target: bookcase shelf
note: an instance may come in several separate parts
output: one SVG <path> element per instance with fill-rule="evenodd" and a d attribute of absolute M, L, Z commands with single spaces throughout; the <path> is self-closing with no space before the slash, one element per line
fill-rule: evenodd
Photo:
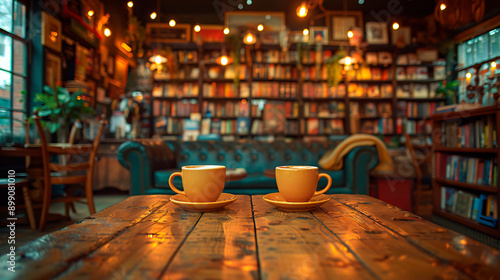
<path fill-rule="evenodd" d="M 472 184 L 464 182 L 449 180 L 444 179 L 440 178 L 435 178 L 436 182 L 442 185 L 450 186 L 454 186 L 466 189 L 492 193 L 496 194 L 498 189 L 494 186 L 481 185 L 477 184 Z"/>
<path fill-rule="evenodd" d="M 433 210 L 435 214 L 495 237 L 500 238 L 498 198 L 500 194 L 500 184 L 498 179 L 500 156 L 498 147 L 500 116 L 500 106 L 491 106 L 472 110 L 434 114 L 429 118 L 433 121 L 432 125 L 433 135 L 432 139 L 433 165 Z M 469 148 L 470 143 L 487 148 Z M 471 124 L 475 126 L 471 129 Z"/>
<path fill-rule="evenodd" d="M 367 64 L 358 65 L 356 72 L 348 72 L 336 87 L 329 84 L 327 77 L 327 61 L 340 47 L 325 45 L 320 50 L 315 48 L 300 49 L 293 43 L 285 53 L 279 45 L 267 44 L 241 47 L 239 70 L 232 65 L 224 66 L 215 63 L 216 58 L 222 53 L 223 43 L 205 43 L 200 45 L 192 44 L 169 44 L 178 63 L 178 73 L 167 79 L 159 74 L 154 86 L 162 87 L 151 100 L 162 102 L 152 106 L 151 131 L 155 129 L 155 122 L 165 123 L 163 112 L 185 106 L 186 102 L 199 107 L 190 111 L 202 114 L 202 125 L 208 111 L 226 112 L 228 110 L 237 110 L 228 114 L 228 118 L 220 117 L 223 126 L 229 127 L 234 122 L 240 124 L 245 118 L 249 126 L 248 137 L 261 135 L 267 121 L 265 111 L 274 107 L 286 109 L 286 114 L 293 112 L 294 117 L 286 119 L 285 123 L 279 126 L 287 133 L 277 133 L 281 136 L 286 135 L 298 137 L 363 133 L 370 133 L 384 137 L 384 141 L 397 146 L 403 130 L 413 135 L 428 137 L 426 113 L 421 115 L 421 106 L 413 105 L 418 103 L 433 109 L 428 103 L 442 104 L 447 99 L 430 97 L 424 94 L 413 94 L 418 86 L 432 90 L 430 83 L 436 82 L 432 71 L 437 64 L 428 62 L 400 65 L 396 65 L 396 57 L 403 53 L 415 52 L 417 47 L 401 49 L 391 45 L 367 46 L 365 54 L 372 51 L 377 59 Z M 422 76 L 405 69 L 412 67 L 416 68 L 425 66 L 427 70 Z M 417 108 L 411 115 L 406 107 L 400 108 L 399 101 L 408 102 L 408 109 Z M 407 87 L 401 96 L 409 96 L 404 98 L 397 97 L 398 87 Z M 418 80 L 397 80 L 396 77 L 423 78 Z M 397 77 L 395 67 L 404 68 Z M 188 92 L 198 96 L 180 97 Z M 326 112 L 333 115 L 326 117 L 318 117 Z M 240 79 L 229 78 L 238 74 Z M 241 110 L 246 105 L 249 110 Z M 234 132 L 233 128 L 226 132 Z M 157 96 L 161 94 L 169 97 Z M 184 79 L 177 77 L 190 77 Z M 415 98 L 421 96 L 427 98 Z M 353 108 L 359 111 L 353 112 Z"/>

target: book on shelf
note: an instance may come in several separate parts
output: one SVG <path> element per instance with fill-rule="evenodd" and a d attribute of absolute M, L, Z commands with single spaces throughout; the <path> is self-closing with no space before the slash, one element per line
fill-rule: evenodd
<path fill-rule="evenodd" d="M 427 85 L 425 84 L 417 84 L 413 85 L 413 98 L 428 98 L 429 96 L 429 90 Z"/>
<path fill-rule="evenodd" d="M 211 124 L 211 119 L 209 118 L 205 118 L 201 120 L 200 129 L 200 134 L 202 135 L 206 135 L 210 134 Z"/>
<path fill-rule="evenodd" d="M 395 71 L 396 73 L 396 80 L 406 80 L 407 78 L 406 74 L 406 70 L 405 67 L 396 67 Z"/>
<path fill-rule="evenodd" d="M 421 62 L 418 57 L 416 53 L 410 53 L 406 54 L 408 55 L 408 64 L 414 65 L 421 64 Z"/>
<path fill-rule="evenodd" d="M 307 119 L 307 134 L 311 135 L 315 135 L 319 134 L 319 120 L 316 118 L 311 118 Z"/>
<path fill-rule="evenodd" d="M 377 53 L 375 52 L 366 52 L 365 55 L 365 62 L 369 65 L 376 65 L 378 64 L 378 60 Z"/>
<path fill-rule="evenodd" d="M 367 90 L 367 96 L 370 97 L 380 97 L 380 90 L 378 85 L 370 85 Z"/>
<path fill-rule="evenodd" d="M 429 79 L 428 68 L 424 66 L 418 66 L 420 67 L 416 67 L 416 78 L 414 79 L 421 80 L 425 80 Z"/>
<path fill-rule="evenodd" d="M 381 97 L 384 98 L 389 98 L 393 96 L 393 86 L 389 84 L 383 84 L 385 85 L 381 85 Z"/>
<path fill-rule="evenodd" d="M 496 137 L 498 128 L 495 119 L 493 115 L 489 115 L 481 118 L 464 122 L 460 120 L 460 124 L 456 121 L 446 122 L 441 125 L 442 136 L 441 139 L 441 143 L 443 147 L 458 148 L 497 148 L 497 141 Z"/>
<path fill-rule="evenodd" d="M 258 119 L 254 119 L 252 123 L 251 133 L 254 135 L 262 134 L 263 132 L 263 130 L 262 121 Z"/>
<path fill-rule="evenodd" d="M 399 65 L 407 65 L 408 63 L 408 54 L 401 54 L 397 56 L 396 60 L 396 64 Z"/>
<path fill-rule="evenodd" d="M 371 70 L 371 76 L 373 80 L 382 80 L 382 69 L 378 67 L 372 67 Z"/>
<path fill-rule="evenodd" d="M 369 102 L 364 104 L 364 116 L 369 117 L 373 117 L 377 116 L 377 109 L 375 103 Z"/>
<path fill-rule="evenodd" d="M 446 78 L 446 66 L 444 65 L 440 65 L 438 66 L 434 66 L 433 69 L 433 78 L 436 80 L 445 80 Z"/>
<path fill-rule="evenodd" d="M 377 104 L 377 109 L 378 115 L 379 115 L 385 118 L 388 118 L 392 116 L 392 105 L 391 103 L 387 103 L 383 102 Z"/>
<path fill-rule="evenodd" d="M 189 119 L 185 119 L 183 125 L 183 129 L 182 140 L 185 141 L 196 141 L 197 138 L 200 133 L 199 134 L 200 125 L 200 121 L 196 120 Z"/>
<path fill-rule="evenodd" d="M 285 130 L 286 117 L 285 116 L 285 102 L 267 102 L 264 106 L 263 117 L 263 125 L 264 133 L 274 134 L 277 133 L 283 133 Z"/>
<path fill-rule="evenodd" d="M 250 119 L 247 117 L 240 117 L 236 119 L 237 125 L 237 133 L 241 135 L 245 135 L 249 133 L 250 129 Z"/>
<path fill-rule="evenodd" d="M 392 64 L 393 60 L 392 61 L 392 56 L 391 52 L 378 52 L 378 64 L 387 65 Z"/>
<path fill-rule="evenodd" d="M 410 91 L 410 85 L 406 84 L 395 87 L 397 88 L 396 89 L 396 97 L 401 98 L 410 98 L 411 96 Z"/>

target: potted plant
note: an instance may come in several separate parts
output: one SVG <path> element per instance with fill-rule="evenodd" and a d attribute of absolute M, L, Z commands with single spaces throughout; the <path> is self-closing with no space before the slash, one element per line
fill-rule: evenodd
<path fill-rule="evenodd" d="M 88 102 L 82 98 L 83 92 L 80 90 L 71 94 L 65 87 L 57 87 L 53 88 L 45 85 L 42 92 L 35 94 L 34 101 L 37 105 L 33 108 L 42 119 L 40 124 L 52 134 L 57 133 L 57 141 L 61 143 L 67 142 L 69 129 L 75 120 L 81 120 L 84 115 L 94 114 L 94 109 L 90 107 Z M 32 122 L 32 115 L 27 119 Z M 22 92 L 25 99 L 25 92 Z"/>
<path fill-rule="evenodd" d="M 456 98 L 455 98 L 458 88 L 459 83 L 456 79 L 450 82 L 445 81 L 440 82 L 439 86 L 436 89 L 436 97 L 437 97 L 441 96 L 446 98 L 446 104 L 456 104 L 457 102 Z"/>

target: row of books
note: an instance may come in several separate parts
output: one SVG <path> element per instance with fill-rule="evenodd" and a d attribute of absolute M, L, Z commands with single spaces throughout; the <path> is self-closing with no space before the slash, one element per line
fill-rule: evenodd
<path fill-rule="evenodd" d="M 387 65 L 392 64 L 393 60 L 392 55 L 390 52 L 366 52 L 365 55 L 365 62 L 370 65 Z"/>
<path fill-rule="evenodd" d="M 404 128 L 407 134 L 431 134 L 432 130 L 432 122 L 429 120 L 409 120 L 402 118 L 397 118 L 396 121 L 396 125 L 397 133 L 399 134 L 403 133 L 401 131 L 404 126 Z"/>
<path fill-rule="evenodd" d="M 304 109 L 304 117 L 335 117 L 341 118 L 345 117 L 345 103 L 341 101 L 340 102 L 332 101 L 330 102 L 325 102 L 321 103 L 313 102 L 305 102 L 303 107 Z"/>
<path fill-rule="evenodd" d="M 333 86 L 331 87 L 326 84 L 328 83 L 310 83 L 307 82 L 303 84 L 303 97 L 310 98 L 344 98 L 346 93 L 346 87 L 344 84 L 340 84 L 337 86 Z"/>
<path fill-rule="evenodd" d="M 177 84 L 168 83 L 170 84 L 159 84 L 155 86 L 152 91 L 153 97 L 197 97 L 199 94 L 199 88 L 198 84 L 194 83 L 189 83 L 185 83 Z"/>
<path fill-rule="evenodd" d="M 178 51 L 177 52 L 177 58 L 179 62 L 184 63 L 194 63 L 198 62 L 198 52 L 194 50 L 180 50 Z"/>
<path fill-rule="evenodd" d="M 249 110 L 248 103 L 238 102 L 210 102 L 204 101 L 203 104 L 202 111 L 205 117 L 210 117 L 214 118 L 219 117 L 249 117 Z"/>
<path fill-rule="evenodd" d="M 493 114 L 489 116 L 460 125 L 456 122 L 447 122 L 443 123 L 441 128 L 442 132 L 442 146 L 446 147 L 483 148 L 497 148 L 497 141 L 496 137 L 498 128 Z"/>
<path fill-rule="evenodd" d="M 442 80 L 446 79 L 446 66 L 442 65 L 433 67 L 433 73 L 429 75 L 428 67 L 424 66 L 416 66 L 396 67 L 395 72 L 396 70 L 396 80 L 426 80 L 432 78 L 436 80 Z"/>
<path fill-rule="evenodd" d="M 315 118 L 309 118 L 308 120 L 307 118 L 307 123 L 306 130 L 308 135 L 329 134 L 344 134 L 345 130 L 344 129 L 344 124 L 343 120 L 337 119 L 331 120 L 327 120 Z"/>
<path fill-rule="evenodd" d="M 383 68 L 364 65 L 362 65 L 356 70 L 358 71 L 349 71 L 348 75 L 347 75 L 349 79 L 362 80 L 370 80 L 389 81 L 392 76 L 392 70 L 387 68 Z"/>
<path fill-rule="evenodd" d="M 416 102 L 398 101 L 397 105 L 398 111 L 398 116 L 414 118 L 427 118 L 434 113 L 436 107 L 440 105 L 435 102 Z"/>
<path fill-rule="evenodd" d="M 290 121 L 290 120 L 283 122 L 278 126 L 273 126 L 266 123 L 259 119 L 255 119 L 252 123 L 251 132 L 254 135 L 259 135 L 263 134 L 276 135 L 284 134 L 289 135 L 299 135 L 299 121 Z"/>
<path fill-rule="evenodd" d="M 274 79 L 297 79 L 298 75 L 297 74 L 297 68 L 290 65 L 286 65 L 264 64 L 255 64 L 253 67 L 253 78 Z"/>
<path fill-rule="evenodd" d="M 401 98 L 434 98 L 436 95 L 436 90 L 439 86 L 438 82 L 427 84 L 416 84 L 412 83 L 410 84 L 398 85 L 396 88 L 396 97 Z"/>
<path fill-rule="evenodd" d="M 205 73 L 204 78 L 207 79 L 223 79 L 221 78 L 229 79 L 233 79 L 237 76 L 239 77 L 238 78 L 242 80 L 247 79 L 247 67 L 244 65 L 240 65 L 237 67 L 233 65 L 222 67 L 224 66 L 210 66 Z"/>
<path fill-rule="evenodd" d="M 331 50 L 325 50 L 321 52 L 322 51 L 309 50 L 311 51 L 304 51 L 303 54 L 302 59 L 302 63 L 322 63 L 333 55 Z"/>
<path fill-rule="evenodd" d="M 252 97 L 256 98 L 260 97 L 265 98 L 297 98 L 297 83 L 290 83 L 268 82 L 253 82 L 252 85 Z"/>
<path fill-rule="evenodd" d="M 261 51 L 259 50 L 255 52 L 255 56 L 254 61 L 257 63 L 292 63 L 297 61 L 297 59 L 298 55 L 296 51 L 289 51 L 285 52 L 278 50 L 273 50 Z"/>
<path fill-rule="evenodd" d="M 373 85 L 353 83 L 349 83 L 347 88 L 348 90 L 349 97 L 361 98 L 368 97 L 376 97 L 389 98 L 393 96 L 393 89 L 392 85 L 388 84 L 381 85 L 380 87 L 377 85 Z"/>
<path fill-rule="evenodd" d="M 197 102 L 190 102 L 185 100 L 177 101 L 157 100 L 153 100 L 153 116 L 161 116 L 184 117 L 189 117 L 191 113 L 197 113 L 199 109 Z"/>
<path fill-rule="evenodd" d="M 377 120 L 360 120 L 359 128 L 355 125 L 351 125 L 351 129 L 355 130 L 350 132 L 354 133 L 358 133 L 377 134 L 393 134 L 394 130 L 393 129 L 393 122 L 392 118 L 381 118 Z"/>
<path fill-rule="evenodd" d="M 436 153 L 436 160 L 438 176 L 450 180 L 474 184 L 496 186 L 498 177 L 498 166 L 495 159 L 486 159 L 445 154 L 441 153 Z"/>
<path fill-rule="evenodd" d="M 185 119 L 179 119 L 168 117 L 162 116 L 155 118 L 155 133 L 160 134 L 178 134 L 182 133 Z"/>
<path fill-rule="evenodd" d="M 366 103 L 350 103 L 350 109 L 351 117 L 355 118 L 370 117 L 374 117 L 379 116 L 387 118 L 392 116 L 392 107 L 391 103 L 383 102 L 376 104 L 372 102 Z"/>
<path fill-rule="evenodd" d="M 211 83 L 204 83 L 203 86 L 203 96 L 206 97 L 237 97 L 238 95 L 238 91 L 235 84 L 231 83 L 219 83 L 213 82 Z"/>
<path fill-rule="evenodd" d="M 440 206 L 442 210 L 450 212 L 462 217 L 473 220 L 486 225 L 495 227 L 498 220 L 498 196 L 491 194 L 482 194 L 478 195 L 464 191 L 449 187 L 441 187 L 441 197 Z"/>

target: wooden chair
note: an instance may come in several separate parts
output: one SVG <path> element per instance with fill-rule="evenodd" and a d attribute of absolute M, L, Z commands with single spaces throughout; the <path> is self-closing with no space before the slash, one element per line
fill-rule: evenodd
<path fill-rule="evenodd" d="M 31 184 L 30 180 L 26 174 L 21 173 L 16 173 L 15 177 L 14 182 L 16 189 L 21 188 L 23 194 L 24 204 L 19 204 L 16 200 L 16 208 L 26 208 L 26 213 L 29 223 L 31 229 L 36 229 L 36 221 L 34 213 L 34 206 L 31 197 L 29 188 Z M 22 149 L 18 151 L 18 150 L 15 151 L 7 149 L 0 149 L 0 157 L 25 157 L 25 166 L 28 170 L 30 163 L 30 156 L 22 152 Z M 22 123 L 24 127 L 25 133 L 25 144 L 30 144 L 29 131 L 29 123 L 25 120 L 12 119 L 12 121 Z M 9 188 L 9 178 L 0 178 L 0 188 Z"/>
<path fill-rule="evenodd" d="M 415 188 L 413 192 L 413 212 L 420 215 L 422 203 L 424 197 L 428 197 L 432 198 L 432 190 L 431 177 L 429 172 L 424 173 L 422 170 L 422 166 L 427 166 L 428 168 L 431 164 L 431 154 L 429 150 L 430 146 L 419 146 L 419 151 L 424 151 L 417 156 L 415 149 L 417 147 L 412 144 L 410 136 L 406 132 L 404 133 L 405 141 L 405 146 L 409 154 L 416 173 L 416 179 Z"/>
<path fill-rule="evenodd" d="M 45 225 L 49 208 L 51 203 L 64 202 L 67 210 L 69 203 L 76 202 L 87 203 L 91 215 L 95 213 L 95 207 L 93 199 L 92 184 L 93 171 L 95 158 L 104 128 L 105 121 L 101 121 L 97 135 L 92 144 L 83 144 L 79 145 L 69 144 L 48 144 L 36 111 L 34 119 L 40 135 L 43 164 L 44 185 L 42 210 L 39 229 L 42 231 Z M 86 202 L 80 200 L 84 197 L 74 196 L 66 196 L 59 198 L 52 199 L 52 185 L 57 184 L 65 185 L 72 184 L 78 184 L 83 182 Z M 82 156 L 89 155 L 88 160 L 83 162 L 75 163 L 71 163 L 64 165 L 50 162 L 50 155 L 78 155 Z M 51 172 L 60 172 L 60 176 L 51 176 Z M 85 171 L 85 174 L 74 174 L 75 171 Z"/>

